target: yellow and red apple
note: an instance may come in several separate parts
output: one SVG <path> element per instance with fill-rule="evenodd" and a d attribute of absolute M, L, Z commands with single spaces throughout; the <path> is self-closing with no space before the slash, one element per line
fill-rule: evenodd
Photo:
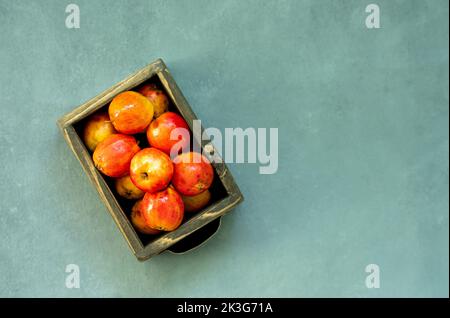
<path fill-rule="evenodd" d="M 130 163 L 133 157 L 140 149 L 134 137 L 132 136 L 121 134 L 112 134 L 96 146 L 93 156 L 93 161 L 98 170 L 110 177 L 121 177 L 126 176 L 129 172 Z"/>
<path fill-rule="evenodd" d="M 143 197 L 144 196 L 144 192 L 135 186 L 131 179 L 129 175 L 126 175 L 126 176 L 115 179 L 115 187 L 116 191 L 120 196 L 125 198 L 128 199 L 139 199 Z"/>
<path fill-rule="evenodd" d="M 173 176 L 173 165 L 169 157 L 163 152 L 155 148 L 145 148 L 140 151 L 132 158 L 130 166 L 130 176 L 132 181 L 137 187 L 143 191 L 152 193 L 162 190 L 168 186 Z"/>
<path fill-rule="evenodd" d="M 193 196 L 189 196 L 181 195 L 184 204 L 185 212 L 196 212 L 200 210 L 206 206 L 209 202 L 211 198 L 211 193 L 208 189 L 199 194 Z"/>
<path fill-rule="evenodd" d="M 189 152 L 178 155 L 173 161 L 174 165 L 174 171 L 172 180 L 172 184 L 179 193 L 186 196 L 195 196 L 207 190 L 211 186 L 214 176 L 213 168 L 206 157 L 196 152 Z"/>
<path fill-rule="evenodd" d="M 109 106 L 108 111 L 110 119 L 115 129 L 119 132 L 125 134 L 136 134 L 145 131 L 152 119 L 154 114 L 153 105 L 147 98 L 137 92 L 129 91 L 125 91 L 114 97 Z"/>
<path fill-rule="evenodd" d="M 166 112 L 151 122 L 151 123 L 147 130 L 147 138 L 150 145 L 170 155 L 173 146 L 178 143 L 179 149 L 183 149 L 190 144 L 190 138 L 189 127 L 183 118 L 174 112 Z M 178 137 L 171 139 L 171 132 L 178 128 L 181 129 L 173 133 Z"/>
<path fill-rule="evenodd" d="M 168 111 L 169 101 L 167 97 L 162 90 L 158 88 L 155 84 L 143 84 L 137 91 L 144 96 L 153 104 L 154 108 L 154 118 L 157 118 L 164 113 Z"/>
<path fill-rule="evenodd" d="M 163 231 L 172 231 L 179 227 L 184 217 L 184 205 L 180 195 L 173 188 L 169 187 L 164 190 L 153 193 L 146 193 L 142 199 L 141 212 L 146 223 L 150 228 Z"/>
<path fill-rule="evenodd" d="M 109 116 L 107 112 L 98 112 L 90 116 L 84 126 L 82 136 L 84 142 L 87 148 L 92 152 L 94 151 L 97 145 L 107 137 L 113 134 L 117 133 L 112 124 L 110 120 Z"/>
<path fill-rule="evenodd" d="M 145 234 L 154 235 L 160 233 L 160 231 L 152 228 L 148 226 L 143 216 L 141 209 L 142 204 L 142 200 L 139 200 L 133 205 L 131 213 L 131 221 L 134 227 L 141 233 Z"/>

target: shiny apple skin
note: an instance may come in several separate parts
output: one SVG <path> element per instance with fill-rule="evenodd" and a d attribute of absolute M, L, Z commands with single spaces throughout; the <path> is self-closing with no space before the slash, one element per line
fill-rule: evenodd
<path fill-rule="evenodd" d="M 164 113 L 168 111 L 169 101 L 165 93 L 154 84 L 145 84 L 139 88 L 138 92 L 144 96 L 153 104 L 154 110 L 154 118 L 157 118 Z"/>
<path fill-rule="evenodd" d="M 83 129 L 83 141 L 87 148 L 92 152 L 93 152 L 98 144 L 109 136 L 117 132 L 111 122 L 109 116 L 107 112 L 98 112 L 100 113 L 95 113 L 90 116 L 89 117 Z"/>
<path fill-rule="evenodd" d="M 179 227 L 182 222 L 184 215 L 184 205 L 180 195 L 174 189 L 169 187 L 164 190 L 154 193 L 146 193 L 142 201 L 141 210 L 142 213 L 147 225 L 152 228 L 163 231 L 172 231 Z"/>
<path fill-rule="evenodd" d="M 155 148 L 145 148 L 140 151 L 132 158 L 130 166 L 130 176 L 133 183 L 141 190 L 147 192 L 156 192 L 162 190 L 168 186 L 172 178 L 174 169 L 170 158 L 163 152 Z"/>
<path fill-rule="evenodd" d="M 131 160 L 133 157 L 140 149 L 134 137 L 122 134 L 113 134 L 98 144 L 93 155 L 93 161 L 98 170 L 109 177 L 122 177 L 128 174 Z"/>
<path fill-rule="evenodd" d="M 115 179 L 115 188 L 117 193 L 122 197 L 131 200 L 139 199 L 143 197 L 144 196 L 144 192 L 135 186 L 131 179 L 129 175 L 123 177 Z"/>
<path fill-rule="evenodd" d="M 145 220 L 141 211 L 142 201 L 143 200 L 139 200 L 133 205 L 131 213 L 131 221 L 136 230 L 143 234 L 154 235 L 161 233 L 159 232 L 161 231 L 157 230 L 151 228 L 147 225 Z"/>
<path fill-rule="evenodd" d="M 153 105 L 147 98 L 136 92 L 130 91 L 126 91 L 117 95 L 111 102 L 108 109 L 110 119 L 115 129 L 119 132 L 125 134 L 136 134 L 145 131 L 152 119 L 154 114 Z"/>
<path fill-rule="evenodd" d="M 189 196 L 181 195 L 184 205 L 185 209 L 185 213 L 186 212 L 190 213 L 199 211 L 206 206 L 207 206 L 211 199 L 211 193 L 208 189 L 199 194 L 194 196 Z"/>
<path fill-rule="evenodd" d="M 174 172 L 172 180 L 172 184 L 179 193 L 186 196 L 192 196 L 197 195 L 208 189 L 212 184 L 214 176 L 214 172 L 212 166 L 206 157 L 196 152 L 189 152 L 178 155 L 173 161 L 174 163 Z"/>
<path fill-rule="evenodd" d="M 147 138 L 150 145 L 170 155 L 171 150 L 174 145 L 181 141 L 181 145 L 183 148 L 189 145 L 190 139 L 189 127 L 184 119 L 179 115 L 173 112 L 166 112 L 151 122 L 151 123 L 147 130 Z M 181 128 L 185 129 L 185 135 L 180 136 L 178 140 L 171 140 L 170 137 L 172 131 L 177 128 Z"/>

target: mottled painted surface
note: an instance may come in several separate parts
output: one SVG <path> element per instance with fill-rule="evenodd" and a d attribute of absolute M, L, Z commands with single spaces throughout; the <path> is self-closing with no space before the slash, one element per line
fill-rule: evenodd
<path fill-rule="evenodd" d="M 448 151 L 449 82 L 448 73 L 448 1 L 376 1 L 381 7 L 381 30 L 367 30 L 365 24 L 367 1 L 228 1 L 75 1 L 81 8 L 81 29 L 65 29 L 65 1 L 0 1 L 0 164 L 2 168 L 0 183 L 0 296 L 160 296 L 360 296 L 447 296 L 449 292 Z M 159 56 L 163 58 L 198 116 L 207 127 L 279 127 L 279 169 L 275 175 L 258 175 L 258 165 L 230 165 L 231 169 L 247 200 L 223 220 L 221 232 L 204 246 L 182 257 L 166 253 L 142 264 L 137 262 L 57 129 L 56 119 Z M 364 267 L 371 262 L 381 266 L 381 289 L 366 289 Z M 81 289 L 65 288 L 65 266 L 73 262 L 81 266 Z"/>

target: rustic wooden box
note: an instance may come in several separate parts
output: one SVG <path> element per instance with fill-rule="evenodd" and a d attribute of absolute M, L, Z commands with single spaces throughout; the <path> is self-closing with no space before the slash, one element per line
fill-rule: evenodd
<path fill-rule="evenodd" d="M 118 94 L 124 91 L 132 89 L 145 82 L 153 82 L 160 86 L 166 93 L 171 102 L 170 110 L 177 112 L 184 118 L 192 130 L 193 121 L 197 118 L 169 72 L 164 62 L 160 58 L 152 63 L 78 107 L 58 120 L 58 125 L 65 139 L 97 190 L 100 196 L 137 259 L 143 261 L 168 249 L 177 253 L 186 251 L 200 244 L 216 232 L 220 224 L 220 217 L 226 213 L 244 199 L 225 163 L 213 163 L 215 174 L 214 182 L 210 190 L 212 194 L 212 200 L 209 206 L 194 214 L 188 214 L 180 227 L 174 231 L 161 234 L 155 237 L 143 235 L 136 232 L 129 218 L 131 207 L 131 203 L 115 195 L 111 186 L 111 180 L 100 173 L 95 167 L 90 154 L 79 135 L 80 129 L 84 119 L 95 111 L 108 106 L 111 100 Z M 206 148 L 210 153 L 214 153 L 214 149 L 209 140 L 203 140 L 201 144 L 202 150 Z"/>

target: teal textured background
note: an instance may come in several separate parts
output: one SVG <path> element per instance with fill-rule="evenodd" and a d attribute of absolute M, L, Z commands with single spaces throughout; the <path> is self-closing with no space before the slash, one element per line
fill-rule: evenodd
<path fill-rule="evenodd" d="M 448 1 L 337 1 L 327 0 L 291 1 L 74 1 L 81 9 L 81 29 L 66 29 L 66 1 L 0 1 L 0 164 L 2 168 L 0 183 L 0 297 L 32 296 L 116 296 L 181 297 L 188 296 L 387 297 L 402 296 L 449 297 L 449 152 Z M 223 219 L 221 231 L 204 246 L 180 257 L 167 252 L 144 263 L 137 262 L 95 191 L 57 129 L 56 119 L 158 57 L 162 57 L 204 126 L 227 127 L 279 127 L 279 171 L 273 175 L 258 175 L 258 165 L 229 165 L 247 200 Z M 374 2 L 381 7 L 381 30 L 365 28 L 365 6 Z M 81 289 L 65 288 L 65 266 L 73 262 L 81 266 Z M 381 289 L 365 288 L 365 265 L 372 263 L 380 265 Z"/>

